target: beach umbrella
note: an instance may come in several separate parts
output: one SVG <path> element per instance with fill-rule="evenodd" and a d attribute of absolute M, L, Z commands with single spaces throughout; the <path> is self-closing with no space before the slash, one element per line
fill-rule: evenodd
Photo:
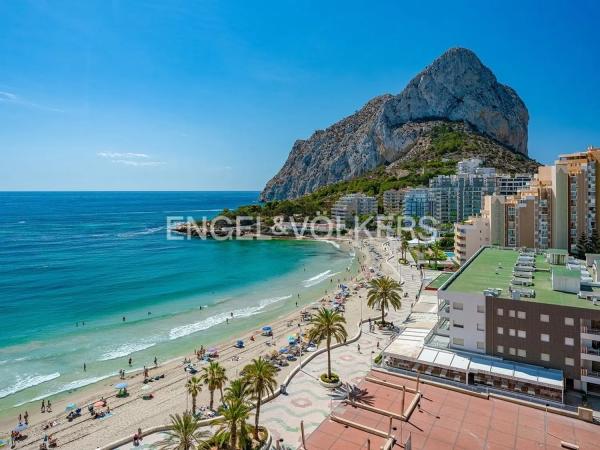
<path fill-rule="evenodd" d="M 19 433 L 27 429 L 28 427 L 28 425 L 23 423 L 19 423 L 14 429 L 14 431 Z"/>
<path fill-rule="evenodd" d="M 244 345 L 244 344 L 243 340 L 237 340 L 236 344 L 238 345 L 236 346 L 243 347 Z"/>
<path fill-rule="evenodd" d="M 93 404 L 94 407 L 99 408 L 104 407 L 105 403 L 104 401 L 98 401 Z"/>
<path fill-rule="evenodd" d="M 119 383 L 114 386 L 114 387 L 119 390 L 124 389 L 128 387 L 128 384 L 126 383 Z"/>
<path fill-rule="evenodd" d="M 284 347 L 280 349 L 279 352 L 282 353 L 286 353 L 290 350 L 286 347 Z"/>
<path fill-rule="evenodd" d="M 146 384 L 142 386 L 141 389 L 141 390 L 146 391 L 152 388 L 151 387 L 149 384 Z"/>
<path fill-rule="evenodd" d="M 69 403 L 68 405 L 67 403 L 67 407 L 66 405 L 65 411 L 69 411 L 77 409 L 76 408 L 76 404 L 74 403 Z"/>
<path fill-rule="evenodd" d="M 264 326 L 263 328 L 262 326 L 262 331 L 271 331 L 272 329 L 272 327 L 270 326 Z"/>

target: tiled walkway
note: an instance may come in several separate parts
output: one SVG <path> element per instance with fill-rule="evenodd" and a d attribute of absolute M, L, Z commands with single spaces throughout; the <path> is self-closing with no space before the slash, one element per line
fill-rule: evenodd
<path fill-rule="evenodd" d="M 301 444 L 300 421 L 304 421 L 305 433 L 307 437 L 329 414 L 336 403 L 330 396 L 331 391 L 321 386 L 318 381 L 319 375 L 326 371 L 327 360 L 325 353 L 316 358 L 294 377 L 287 389 L 287 395 L 281 396 L 265 405 L 261 413 L 261 420 L 272 432 L 274 441 L 279 438 L 281 448 L 296 448 Z M 368 324 L 364 324 L 362 335 L 358 342 L 332 350 L 332 370 L 341 376 L 342 381 L 357 385 L 370 370 L 372 357 L 378 353 L 377 341 L 382 349 L 389 340 L 389 336 L 368 332 Z M 403 287 L 408 296 L 403 302 L 401 310 L 389 312 L 388 319 L 400 324 L 410 313 L 411 302 L 415 297 L 420 285 L 420 276 L 419 271 L 402 266 L 402 273 L 405 283 Z M 360 343 L 360 354 L 357 350 Z"/>

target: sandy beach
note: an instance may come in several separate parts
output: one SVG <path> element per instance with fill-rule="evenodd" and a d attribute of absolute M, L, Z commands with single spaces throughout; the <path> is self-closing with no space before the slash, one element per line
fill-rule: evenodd
<path fill-rule="evenodd" d="M 144 377 L 141 372 L 127 374 L 125 380 L 128 384 L 129 397 L 117 399 L 114 385 L 123 381 L 117 376 L 105 380 L 86 389 L 74 392 L 68 399 L 53 401 L 53 413 L 40 413 L 40 404 L 28 405 L 30 427 L 25 433 L 29 438 L 18 443 L 17 448 L 36 448 L 45 434 L 54 434 L 60 448 L 71 449 L 93 449 L 134 433 L 138 429 L 167 424 L 169 420 L 169 414 L 180 413 L 191 407 L 191 400 L 186 393 L 184 381 L 191 376 L 184 370 L 183 357 L 191 358 L 199 370 L 205 363 L 199 362 L 191 349 L 188 353 L 156 367 L 150 367 L 150 376 L 165 375 L 160 380 L 150 383 L 151 389 L 142 391 Z M 250 331 L 242 335 L 231 336 L 230 340 L 214 346 L 219 350 L 218 362 L 226 368 L 228 379 L 235 379 L 241 369 L 253 359 L 270 353 L 288 344 L 287 337 L 305 330 L 309 323 L 301 321 L 301 310 L 313 312 L 320 306 L 319 299 L 309 306 L 300 306 L 293 312 L 267 324 L 273 328 L 273 338 L 261 336 L 259 329 Z M 355 275 L 349 284 L 352 293 L 345 304 L 345 313 L 349 337 L 357 333 L 357 325 L 361 317 L 374 316 L 374 312 L 366 309 L 366 289 L 353 290 L 357 283 L 369 278 L 370 274 L 367 268 L 374 264 L 372 255 L 355 244 L 345 241 L 343 245 L 353 246 L 359 263 L 364 270 Z M 106 399 L 112 415 L 101 419 L 91 419 L 86 407 L 102 398 Z M 83 408 L 82 416 L 71 422 L 66 421 L 65 407 L 70 401 Z M 278 380 L 282 381 L 300 361 L 292 361 L 278 372 Z M 197 399 L 198 406 L 209 406 L 209 391 L 205 389 Z M 16 422 L 15 418 L 2 420 L 0 430 L 9 431 Z M 376 264 L 382 271 L 391 273 L 393 269 L 380 261 Z M 243 339 L 246 345 L 242 350 L 233 346 L 236 339 Z M 155 395 L 152 400 L 142 400 L 141 394 L 151 392 Z M 55 423 L 49 430 L 44 430 L 43 425 Z M 219 403 L 219 392 L 215 396 L 215 409 Z M 334 293 L 329 293 L 328 300 L 333 299 Z M 251 335 L 256 339 L 253 343 L 250 339 Z M 198 349 L 202 343 L 198 341 Z"/>

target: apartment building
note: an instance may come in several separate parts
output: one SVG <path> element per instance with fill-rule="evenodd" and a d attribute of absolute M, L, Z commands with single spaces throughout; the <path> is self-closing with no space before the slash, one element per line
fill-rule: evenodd
<path fill-rule="evenodd" d="M 405 190 L 386 190 L 383 194 L 383 205 L 384 213 L 394 215 L 399 214 L 403 212 L 403 208 L 402 208 Z"/>
<path fill-rule="evenodd" d="M 371 196 L 367 196 L 362 193 L 354 193 L 342 197 L 333 205 L 331 213 L 333 218 L 342 222 L 350 220 L 355 216 L 377 214 L 378 210 L 377 199 Z"/>
<path fill-rule="evenodd" d="M 495 178 L 495 194 L 500 195 L 515 195 L 521 190 L 527 188 L 533 179 L 533 174 L 516 174 L 514 175 L 497 175 Z"/>
<path fill-rule="evenodd" d="M 566 230 L 566 245 L 570 252 L 574 250 L 579 236 L 583 234 L 590 235 L 600 221 L 600 211 L 596 206 L 600 192 L 600 187 L 596 182 L 596 175 L 600 168 L 600 149 L 590 147 L 587 151 L 559 156 L 555 164 L 555 170 L 554 177 L 556 185 L 555 189 L 562 189 L 564 193 L 556 198 L 557 206 L 557 214 L 553 217 L 557 224 L 557 234 Z"/>
<path fill-rule="evenodd" d="M 545 369 L 555 369 L 564 372 L 565 387 L 600 394 L 600 283 L 593 281 L 584 262 L 570 258 L 565 250 L 548 250 L 544 253 L 522 252 L 515 250 L 484 247 L 443 285 L 438 294 L 440 321 L 445 321 L 450 348 L 489 356 Z"/>
<path fill-rule="evenodd" d="M 406 190 L 404 194 L 403 205 L 403 214 L 407 216 L 416 217 L 430 216 L 432 212 L 429 193 L 429 189 L 425 188 L 412 188 Z"/>
<path fill-rule="evenodd" d="M 472 217 L 464 222 L 455 224 L 454 251 L 454 258 L 457 263 L 462 265 L 469 259 L 482 247 L 490 245 L 490 222 L 488 216 L 480 216 Z"/>

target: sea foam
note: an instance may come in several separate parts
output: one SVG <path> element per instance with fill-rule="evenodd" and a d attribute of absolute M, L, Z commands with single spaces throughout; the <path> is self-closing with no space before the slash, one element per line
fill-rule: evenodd
<path fill-rule="evenodd" d="M 96 383 L 112 376 L 112 374 L 76 380 L 65 384 L 55 390 L 47 392 L 39 396 L 17 404 L 13 405 L 14 407 L 18 407 L 30 402 L 37 401 L 65 392 L 67 392 Z"/>
<path fill-rule="evenodd" d="M 39 385 L 52 380 L 60 376 L 60 372 L 56 372 L 46 375 L 39 375 L 17 376 L 16 382 L 12 385 L 7 387 L 0 390 L 0 398 L 3 398 L 23 390 L 29 388 Z"/>
<path fill-rule="evenodd" d="M 336 272 L 332 273 L 331 269 L 326 271 L 318 274 L 302 282 L 303 286 L 307 288 L 311 287 L 324 281 L 329 278 L 334 276 L 338 274 L 340 272 Z"/>
<path fill-rule="evenodd" d="M 98 361 L 105 361 L 115 359 L 122 357 L 127 356 L 133 353 L 147 349 L 152 347 L 156 345 L 156 342 L 139 342 L 137 343 L 128 343 L 121 345 L 116 348 L 112 350 L 108 351 L 101 355 Z"/>
<path fill-rule="evenodd" d="M 227 318 L 231 318 L 231 313 L 223 312 L 194 323 L 176 327 L 170 330 L 169 335 L 169 339 L 172 340 L 180 338 L 197 332 L 206 330 L 220 324 L 226 322 Z M 286 296 L 269 298 L 261 300 L 258 305 L 239 309 L 233 311 L 233 318 L 240 318 L 249 317 L 258 314 L 268 306 L 275 303 L 291 298 L 291 294 Z"/>

